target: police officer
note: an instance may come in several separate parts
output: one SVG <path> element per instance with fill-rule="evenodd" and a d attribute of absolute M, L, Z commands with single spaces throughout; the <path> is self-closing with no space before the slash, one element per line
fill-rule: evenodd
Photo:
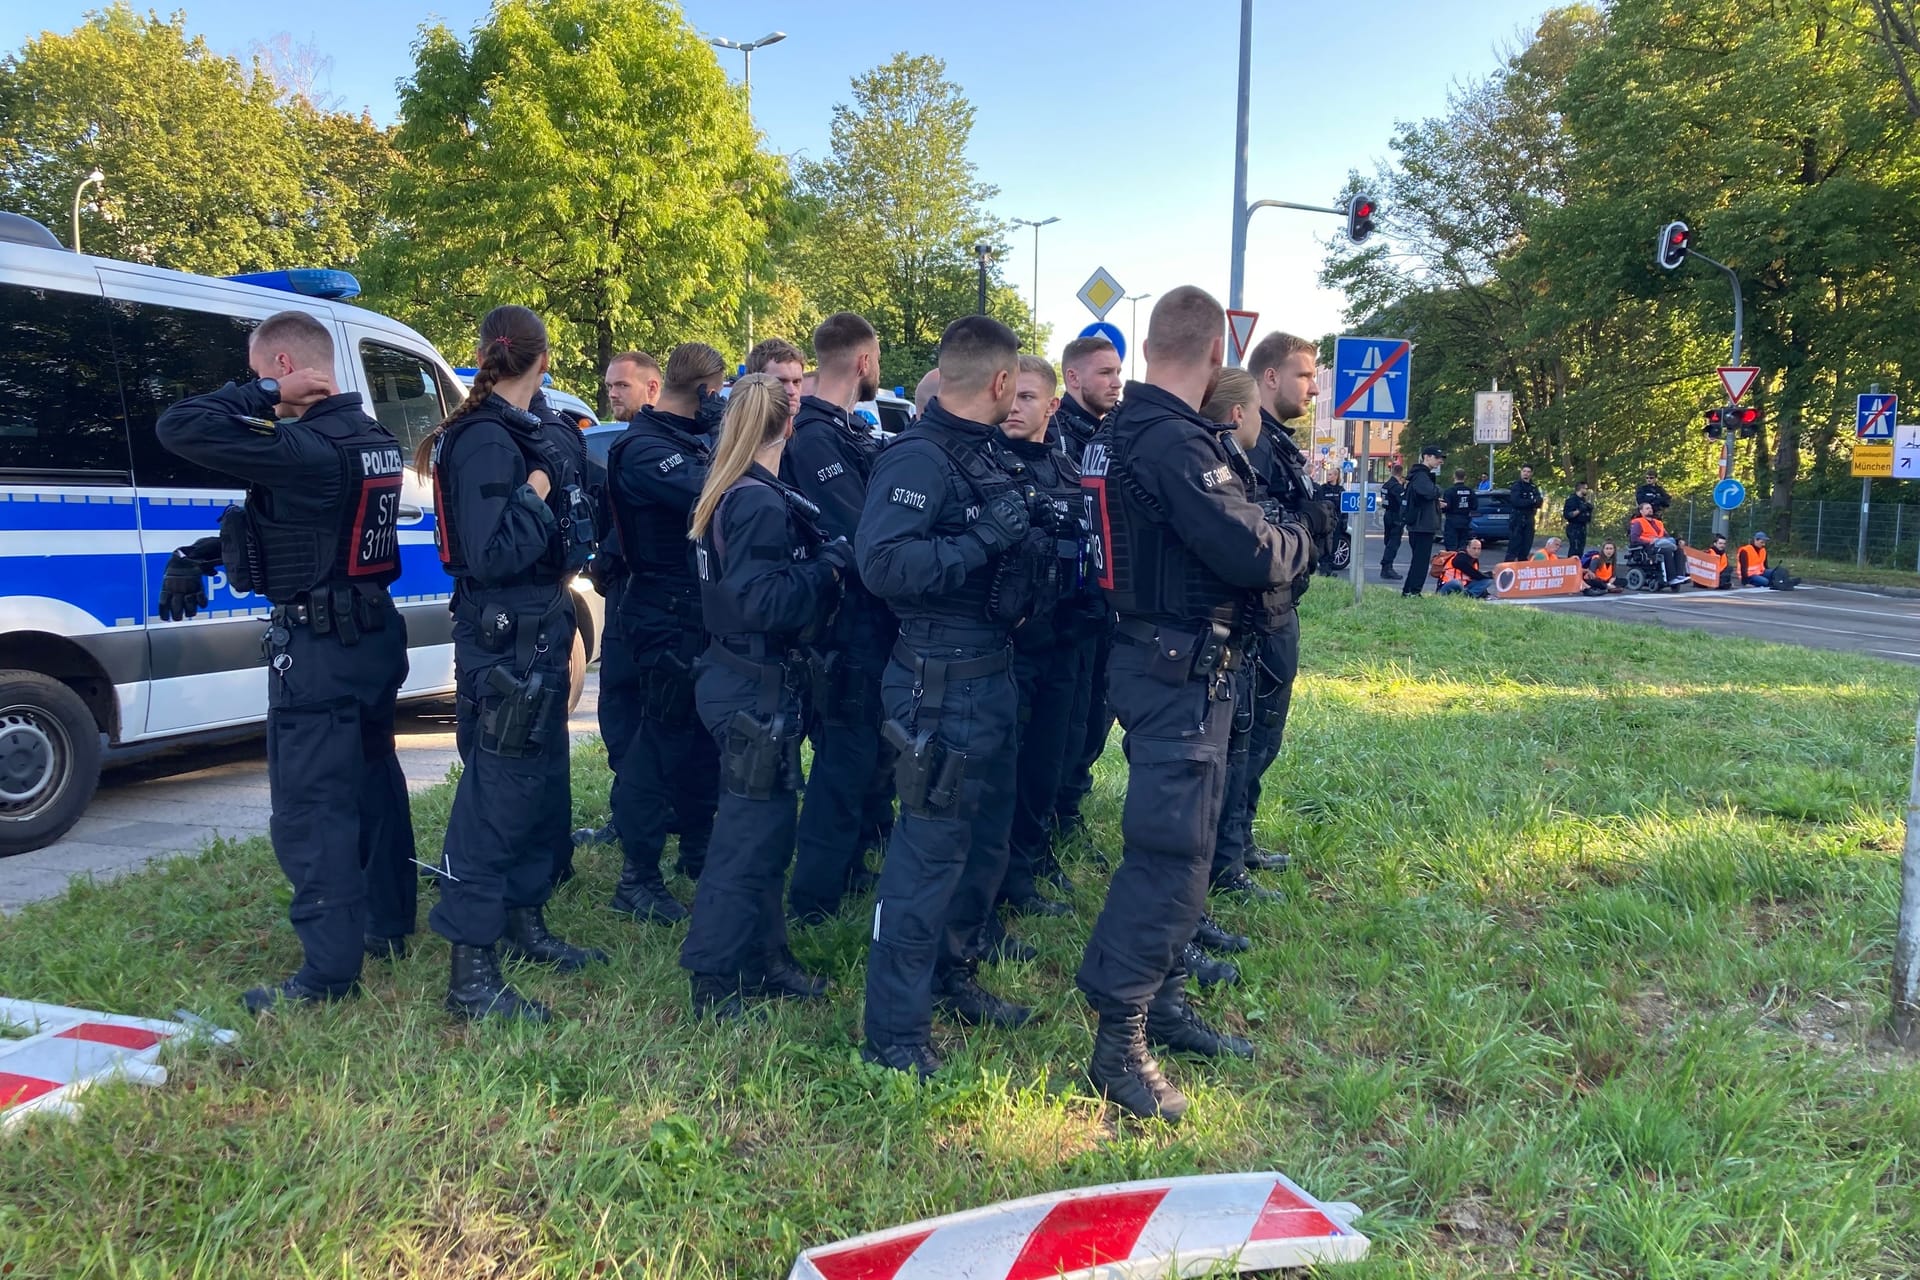
<path fill-rule="evenodd" d="M 1509 489 L 1509 502 L 1511 510 L 1507 560 L 1524 561 L 1530 557 L 1536 530 L 1537 515 L 1544 502 L 1544 495 L 1533 479 L 1533 467 L 1524 464 L 1520 471 L 1520 477 Z"/>
<path fill-rule="evenodd" d="M 1478 497 L 1473 487 L 1467 483 L 1464 470 L 1456 469 L 1453 474 L 1453 482 L 1442 495 L 1440 504 L 1444 517 L 1444 548 L 1454 552 L 1463 549 L 1470 535 L 1471 521 L 1478 508 Z"/>
<path fill-rule="evenodd" d="M 900 634 L 883 679 L 884 732 L 899 751 L 896 775 L 900 812 L 880 875 L 868 967 L 863 1058 L 927 1077 L 942 1065 L 930 1043 L 931 1004 L 971 1025 L 1020 1026 L 1032 1012 L 986 992 L 976 981 L 979 937 L 1004 874 L 1014 795 L 1017 690 L 1010 673 L 1009 632 L 1032 611 L 1023 584 L 1055 556 L 1053 533 L 1032 526 L 1029 500 L 999 458 L 994 427 L 1006 417 L 1016 394 L 1017 339 L 1003 324 L 979 314 L 950 323 L 940 344 L 941 394 L 923 418 L 881 453 L 873 472 L 856 542 L 861 578 L 900 618 Z"/>
<path fill-rule="evenodd" d="M 1098 625 L 1089 625 L 1081 639 L 1087 673 L 1068 725 L 1069 743 L 1075 743 L 1055 805 L 1055 825 L 1060 835 L 1071 840 L 1086 831 L 1081 806 L 1092 787 L 1092 770 L 1106 748 L 1114 721 L 1106 696 L 1106 664 L 1112 646 L 1110 611 Z M 1123 383 L 1121 355 L 1110 340 L 1100 335 L 1070 340 L 1061 356 L 1065 390 L 1050 427 L 1051 437 L 1077 468 L 1091 439 L 1118 402 Z M 1056 882 L 1063 889 L 1071 888 L 1062 874 Z"/>
<path fill-rule="evenodd" d="M 820 645 L 812 708 L 813 766 L 799 822 L 790 904 L 793 915 L 802 921 L 821 921 L 837 912 L 864 851 L 863 812 L 881 754 L 880 680 L 897 627 L 889 610 L 855 575 L 851 575 L 832 630 Z M 818 370 L 814 392 L 801 400 L 792 436 L 781 459 L 781 479 L 819 507 L 822 528 L 830 537 L 854 540 L 860 524 L 877 446 L 865 423 L 852 415 L 851 407 L 878 394 L 880 346 L 874 327 L 857 314 L 839 311 L 823 320 L 812 335 Z"/>
<path fill-rule="evenodd" d="M 1393 463 L 1390 468 L 1389 476 L 1382 486 L 1380 502 L 1383 514 L 1384 534 L 1381 576 L 1385 581 L 1401 580 L 1401 574 L 1395 569 L 1394 564 L 1405 530 L 1405 496 L 1406 488 L 1401 463 Z"/>
<path fill-rule="evenodd" d="M 664 924 L 686 919 L 687 911 L 665 886 L 660 864 L 669 830 L 679 831 L 679 870 L 696 881 L 703 868 L 717 802 L 718 758 L 712 738 L 699 726 L 692 666 L 707 644 L 687 530 L 689 517 L 707 477 L 712 436 L 725 406 L 718 393 L 726 368 L 720 353 L 704 343 L 685 343 L 669 353 L 659 403 L 643 409 L 608 452 L 608 489 L 628 578 L 608 641 L 639 674 L 640 709 L 613 785 L 615 824 L 623 846 L 623 869 L 610 908 L 638 920 Z"/>
<path fill-rule="evenodd" d="M 301 311 L 286 311 L 263 320 L 250 338 L 247 360 L 257 379 L 184 400 L 161 414 L 158 440 L 176 455 L 247 480 L 247 502 L 221 519 L 221 533 L 175 551 L 164 571 L 159 612 L 167 620 L 190 618 L 207 603 L 203 578 L 223 563 L 234 592 L 262 594 L 274 605 L 263 645 L 269 668 L 268 761 L 272 846 L 294 892 L 289 917 L 303 949 L 303 964 L 290 978 L 244 992 L 245 1006 L 256 1015 L 280 1001 L 314 1003 L 355 993 L 364 954 L 387 959 L 403 956 L 417 916 L 414 848 L 405 781 L 394 752 L 394 697 L 408 670 L 406 630 L 386 590 L 400 572 L 397 529 L 405 460 L 392 434 L 362 411 L 360 396 L 336 389 L 334 344 L 327 326 Z"/>
<path fill-rule="evenodd" d="M 579 485 L 591 504 L 594 494 L 605 489 L 605 469 L 588 454 L 580 421 L 551 404 L 542 390 L 536 390 L 527 409 L 544 424 L 543 438 L 564 449 L 570 456 L 568 466 L 580 476 Z M 567 786 L 550 788 L 542 796 L 552 812 L 541 821 L 540 830 L 553 833 L 555 838 L 549 881 L 555 888 L 573 878 L 576 841 L 571 830 L 570 779 Z M 569 685 L 571 681 L 572 640 L 569 644 Z M 594 534 L 598 535 L 598 517 L 596 513 Z M 598 559 L 598 545 L 596 541 L 593 559 Z M 590 558 L 585 567 L 590 571 L 593 563 Z"/>
<path fill-rule="evenodd" d="M 1437 480 L 1437 472 L 1444 462 L 1446 453 L 1436 445 L 1422 448 L 1420 460 L 1409 474 L 1405 498 L 1410 558 L 1410 566 L 1402 590 L 1402 596 L 1420 596 L 1429 577 L 1433 538 L 1441 531 L 1442 493 Z"/>
<path fill-rule="evenodd" d="M 1178 1120 L 1188 1104 L 1148 1053 L 1148 1039 L 1177 1051 L 1250 1057 L 1250 1043 L 1207 1027 L 1188 1003 L 1177 958 L 1202 914 L 1225 784 L 1233 704 L 1231 672 L 1247 659 L 1247 611 L 1255 595 L 1288 583 L 1309 570 L 1315 550 L 1310 532 L 1286 512 L 1275 526 L 1252 504 L 1219 439 L 1197 411 L 1224 355 L 1225 314 L 1218 302 L 1197 287 L 1181 286 L 1154 306 L 1146 341 L 1147 381 L 1129 384 L 1119 409 L 1086 456 L 1083 482 L 1096 501 L 1097 565 L 1117 618 L 1108 694 L 1126 734 L 1129 775 L 1123 819 L 1125 850 L 1076 977 L 1100 1021 L 1088 1074 L 1095 1088 L 1135 1115 Z"/>
<path fill-rule="evenodd" d="M 1660 483 L 1656 469 L 1649 468 L 1644 473 L 1642 482 L 1636 490 L 1634 500 L 1635 512 L 1642 505 L 1652 505 L 1654 516 L 1659 517 L 1672 503 L 1670 495 Z"/>
<path fill-rule="evenodd" d="M 809 670 L 803 647 L 817 639 L 838 601 L 842 577 L 854 561 L 845 539 L 826 541 L 817 524 L 817 508 L 775 477 L 791 424 L 789 393 L 774 375 L 756 372 L 733 384 L 718 447 L 690 519 L 709 647 L 697 665 L 696 694 L 701 721 L 719 747 L 722 783 L 712 845 L 698 887 L 680 963 L 690 973 L 694 1014 L 719 1019 L 739 1016 L 747 999 L 767 996 L 808 999 L 824 996 L 827 983 L 798 969 L 787 948 L 781 888 L 794 845 L 801 771 L 802 697 Z"/>
<path fill-rule="evenodd" d="M 549 363 L 546 329 L 535 313 L 514 305 L 491 310 L 481 322 L 476 372 L 467 398 L 419 447 L 433 472 L 440 559 L 455 583 L 453 602 L 455 659 L 466 749 L 440 861 L 441 891 L 429 921 L 453 946 L 446 1006 L 469 1019 L 501 1016 L 546 1021 L 550 1011 L 506 984 L 493 947 L 503 939 L 505 956 L 570 972 L 606 958 L 599 951 L 573 946 L 548 932 L 542 911 L 551 891 L 552 856 L 570 808 L 567 706 L 575 608 L 567 584 L 595 550 L 592 513 L 573 445 L 558 434 L 573 429 L 544 421 L 529 410 Z"/>
<path fill-rule="evenodd" d="M 1565 500 L 1563 506 L 1563 518 L 1566 530 L 1567 554 L 1575 558 L 1581 558 L 1585 552 L 1590 524 L 1595 508 L 1586 482 L 1580 482 Z"/>

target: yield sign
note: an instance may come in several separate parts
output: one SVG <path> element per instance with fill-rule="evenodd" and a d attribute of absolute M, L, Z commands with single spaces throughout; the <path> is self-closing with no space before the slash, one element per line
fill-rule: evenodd
<path fill-rule="evenodd" d="M 1226 314 L 1236 361 L 1244 359 L 1250 338 L 1258 319 L 1258 313 L 1244 310 L 1228 310 Z"/>
<path fill-rule="evenodd" d="M 1761 370 L 1755 367 L 1719 367 L 1718 372 L 1730 404 L 1739 404 Z"/>

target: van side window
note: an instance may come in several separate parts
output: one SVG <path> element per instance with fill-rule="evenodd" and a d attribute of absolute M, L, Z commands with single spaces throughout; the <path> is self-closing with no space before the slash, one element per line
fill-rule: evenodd
<path fill-rule="evenodd" d="M 124 416 L 105 301 L 95 296 L 7 284 L 0 286 L 0 393 L 0 476 L 17 481 L 126 485 L 130 478 Z"/>
<path fill-rule="evenodd" d="M 247 364 L 248 341 L 256 320 L 147 303 L 114 300 L 109 304 L 115 316 L 114 332 L 120 353 L 135 481 L 141 488 L 196 488 L 236 490 L 247 488 L 244 480 L 185 460 L 163 448 L 154 432 L 158 414 L 183 398 L 214 391 L 229 381 L 249 381 L 254 377 Z"/>
<path fill-rule="evenodd" d="M 445 400 L 433 365 L 417 356 L 383 344 L 362 339 L 359 349 L 374 416 L 393 433 L 409 454 L 428 433 L 446 417 L 452 406 Z"/>

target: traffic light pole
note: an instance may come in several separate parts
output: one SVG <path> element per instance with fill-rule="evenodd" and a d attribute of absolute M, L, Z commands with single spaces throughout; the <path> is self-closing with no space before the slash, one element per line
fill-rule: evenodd
<path fill-rule="evenodd" d="M 1698 259 L 1718 269 L 1728 277 L 1732 290 L 1734 319 L 1730 365 L 1737 367 L 1741 365 L 1743 346 L 1744 315 L 1742 291 L 1738 275 L 1734 269 L 1688 246 L 1687 256 Z M 1733 475 L 1736 432 L 1729 426 L 1723 431 L 1720 479 L 1728 479 Z M 1730 527 L 1729 514 L 1716 505 L 1713 528 L 1715 535 L 1727 535 Z"/>

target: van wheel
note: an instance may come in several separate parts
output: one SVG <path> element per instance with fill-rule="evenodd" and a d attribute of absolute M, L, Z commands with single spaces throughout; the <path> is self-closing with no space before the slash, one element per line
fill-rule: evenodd
<path fill-rule="evenodd" d="M 570 689 L 568 703 L 569 716 L 576 709 L 583 693 L 587 666 L 585 641 L 577 629 L 572 642 L 572 648 L 569 660 Z"/>
<path fill-rule="evenodd" d="M 0 672 L 0 857 L 23 853 L 49 845 L 66 833 L 85 811 L 97 788 L 102 753 L 98 726 L 83 700 L 65 684 L 41 674 L 17 670 Z"/>

